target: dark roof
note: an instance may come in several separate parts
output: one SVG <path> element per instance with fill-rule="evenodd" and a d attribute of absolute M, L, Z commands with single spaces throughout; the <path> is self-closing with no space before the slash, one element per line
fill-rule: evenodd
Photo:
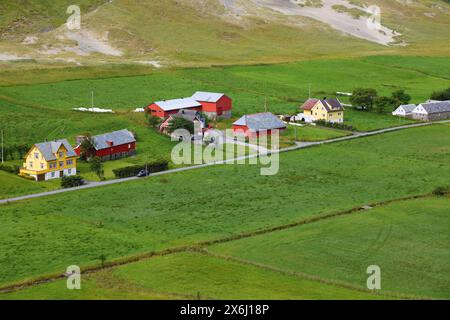
<path fill-rule="evenodd" d="M 441 101 L 426 103 L 421 104 L 422 107 L 426 110 L 428 114 L 446 112 L 450 112 L 450 100 L 446 100 L 448 101 Z"/>
<path fill-rule="evenodd" d="M 62 145 L 64 146 L 67 151 L 66 154 L 67 157 L 72 157 L 77 156 L 75 152 L 71 146 L 66 139 L 63 139 L 59 140 L 53 141 L 38 143 L 34 145 L 40 150 L 43 155 L 45 160 L 48 161 L 52 161 L 57 159 L 55 155 L 61 146 Z"/>
<path fill-rule="evenodd" d="M 96 150 L 99 150 L 112 147 L 107 143 L 112 141 L 112 145 L 115 146 L 131 143 L 136 141 L 133 134 L 129 131 L 125 129 L 117 131 L 103 134 L 92 137 Z"/>
<path fill-rule="evenodd" d="M 286 127 L 285 123 L 272 114 L 273 113 L 260 113 L 256 114 L 246 115 L 240 118 L 240 119 L 233 123 L 233 125 L 243 126 L 247 126 L 250 130 L 256 132 L 262 130 L 280 129 Z"/>
<path fill-rule="evenodd" d="M 328 112 L 333 111 L 343 111 L 344 109 L 344 108 L 341 103 L 337 98 L 328 98 L 326 99 L 320 100 Z"/>
<path fill-rule="evenodd" d="M 317 99 L 312 98 L 308 99 L 302 106 L 302 109 L 305 110 L 311 110 L 316 104 L 319 100 Z"/>

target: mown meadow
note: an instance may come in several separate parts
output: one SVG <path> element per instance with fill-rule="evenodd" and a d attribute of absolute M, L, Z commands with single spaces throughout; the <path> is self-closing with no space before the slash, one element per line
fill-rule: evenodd
<path fill-rule="evenodd" d="M 294 222 L 314 216 L 390 199 L 429 193 L 438 186 L 447 185 L 450 172 L 450 125 L 435 125 L 428 127 L 407 130 L 281 154 L 279 174 L 272 176 L 261 176 L 259 165 L 223 165 L 98 188 L 19 202 L 0 206 L 0 285 L 55 272 L 63 272 L 68 265 L 75 264 L 82 266 L 100 264 L 103 256 L 108 262 L 121 257 L 195 243 Z"/>
<path fill-rule="evenodd" d="M 448 271 L 450 264 L 450 254 L 448 250 L 450 243 L 450 237 L 448 232 L 450 220 L 449 216 L 450 198 L 446 196 L 404 201 L 346 216 L 334 218 L 277 232 L 227 243 L 210 248 L 213 252 L 275 267 L 286 271 L 299 272 L 353 284 L 358 287 L 365 288 L 367 277 L 366 268 L 371 265 L 377 265 L 381 268 L 382 290 L 433 298 L 446 299 L 450 298 L 450 275 Z"/>

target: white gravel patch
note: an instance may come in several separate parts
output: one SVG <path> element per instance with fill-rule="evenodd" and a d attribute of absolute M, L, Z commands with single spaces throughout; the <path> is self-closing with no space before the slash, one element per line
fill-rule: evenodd
<path fill-rule="evenodd" d="M 349 8 L 357 8 L 364 11 L 367 9 L 350 4 L 345 0 L 322 0 L 323 7 L 309 7 L 298 5 L 305 2 L 302 0 L 248 0 L 254 7 L 262 9 L 270 9 L 278 13 L 293 17 L 298 16 L 308 17 L 326 24 L 334 29 L 349 35 L 384 45 L 388 44 L 395 41 L 394 36 L 401 35 L 383 25 L 379 30 L 369 28 L 367 24 L 367 17 L 361 17 L 357 19 L 346 13 L 341 13 L 336 11 L 331 7 L 334 5 L 343 5 Z M 220 0 L 224 7 L 231 11 L 235 10 L 240 7 L 238 0 Z"/>

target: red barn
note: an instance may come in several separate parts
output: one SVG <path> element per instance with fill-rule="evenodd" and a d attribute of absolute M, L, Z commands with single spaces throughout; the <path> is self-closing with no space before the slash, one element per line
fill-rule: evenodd
<path fill-rule="evenodd" d="M 243 132 L 246 137 L 253 136 L 258 136 L 263 133 L 271 135 L 272 131 L 278 130 L 281 131 L 286 129 L 286 124 L 271 113 L 269 112 L 267 113 L 260 113 L 256 114 L 246 115 L 240 118 L 240 119 L 233 123 L 233 131 L 236 133 Z"/>
<path fill-rule="evenodd" d="M 195 100 L 199 102 L 202 106 L 202 111 L 207 117 L 212 119 L 225 118 L 231 118 L 232 103 L 232 99 L 222 93 L 202 92 L 198 91 L 191 97 Z"/>
<path fill-rule="evenodd" d="M 176 99 L 163 101 L 155 102 L 147 107 L 151 115 L 162 118 L 167 118 L 172 114 L 176 114 L 181 110 L 185 109 L 197 111 L 202 111 L 202 105 L 197 101 L 192 98 L 182 98 L 180 99 Z"/>
<path fill-rule="evenodd" d="M 136 153 L 136 141 L 134 135 L 129 130 L 124 129 L 124 130 L 117 131 L 95 136 L 92 138 L 95 149 L 95 155 L 103 159 L 101 160 L 112 160 L 133 155 Z M 74 149 L 78 156 L 81 152 L 81 141 L 86 137 L 78 137 L 77 140 L 78 146 Z"/>

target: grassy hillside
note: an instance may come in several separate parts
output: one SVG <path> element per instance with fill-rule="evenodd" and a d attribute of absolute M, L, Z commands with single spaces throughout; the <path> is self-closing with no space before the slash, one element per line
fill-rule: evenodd
<path fill-rule="evenodd" d="M 75 3 L 70 0 L 60 0 L 56 1 L 42 0 L 24 0 L 20 1 L 12 0 L 2 0 L 0 4 L 0 40 L 22 40 L 25 35 L 30 33 L 47 32 L 52 30 L 58 27 L 62 24 L 66 22 L 68 16 L 66 13 L 67 7 Z M 75 2 L 80 7 L 83 12 L 88 12 L 109 1 L 107 0 L 79 0 Z"/>
<path fill-rule="evenodd" d="M 115 258 L 209 240 L 294 222 L 313 216 L 347 209 L 378 201 L 431 192 L 435 187 L 448 184 L 450 165 L 448 161 L 450 125 L 436 125 L 431 127 L 413 129 L 294 152 L 281 155 L 280 172 L 274 176 L 260 176 L 259 166 L 239 165 L 227 165 L 175 174 L 161 178 L 154 178 L 15 203 L 0 206 L 0 283 L 3 284 L 64 270 L 66 266 L 74 263 L 82 266 L 100 263 L 100 256 L 104 254 L 109 262 Z"/>
<path fill-rule="evenodd" d="M 102 39 L 124 54 L 119 57 L 96 53 L 86 56 L 75 54 L 63 48 L 74 44 L 72 40 L 61 40 L 60 36 L 65 36 L 65 29 L 56 27 L 67 20 L 66 8 L 71 2 L 66 0 L 57 2 L 43 0 L 31 1 L 18 5 L 15 1 L 7 0 L 0 4 L 1 19 L 0 34 L 3 40 L 0 44 L 0 51 L 25 56 L 45 64 L 78 62 L 86 65 L 107 62 L 132 63 L 159 60 L 165 65 L 201 65 L 292 61 L 306 58 L 356 56 L 372 54 L 395 53 L 437 55 L 445 55 L 449 49 L 449 38 L 448 34 L 450 6 L 442 1 L 421 0 L 405 4 L 396 1 L 380 0 L 372 1 L 369 5 L 377 5 L 381 8 L 383 24 L 403 35 L 398 41 L 406 42 L 408 46 L 385 46 L 347 35 L 327 24 L 327 18 L 320 21 L 302 16 L 291 16 L 266 9 L 258 11 L 249 0 L 236 1 L 235 6 L 244 5 L 248 10 L 240 15 L 226 10 L 218 0 L 183 0 L 137 1 L 119 0 L 111 2 L 103 0 L 84 0 L 76 3 L 81 6 L 83 31 L 91 34 L 94 39 Z M 20 44 L 27 34 L 38 37 L 36 44 L 26 45 Z M 48 55 L 43 53 L 58 47 L 62 52 Z M 51 61 L 56 57 L 64 60 Z"/>

